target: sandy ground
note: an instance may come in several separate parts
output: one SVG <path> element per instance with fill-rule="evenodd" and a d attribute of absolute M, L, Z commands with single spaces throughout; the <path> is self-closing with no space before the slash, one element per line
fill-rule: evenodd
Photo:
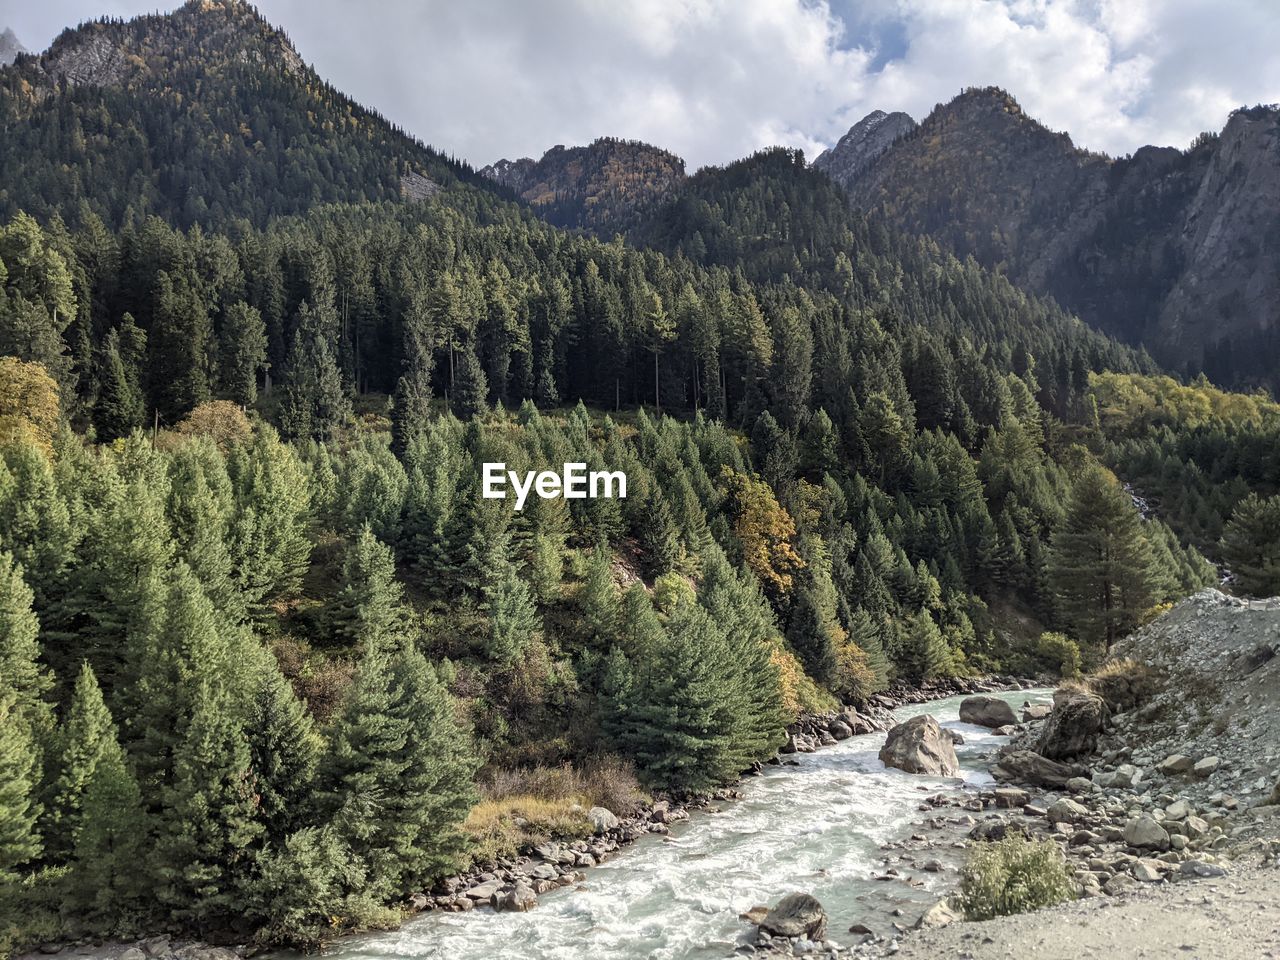
<path fill-rule="evenodd" d="M 1263 960 L 1280 957 L 1280 867 L 1236 864 L 1228 877 L 1138 888 L 1120 900 L 1102 897 L 1078 901 L 1035 913 L 914 932 L 903 940 L 896 960 L 987 960 L 991 958 L 1016 958 L 1020 960 L 1076 960 L 1096 957 L 1111 960 L 1182 958 L 1189 960 Z"/>

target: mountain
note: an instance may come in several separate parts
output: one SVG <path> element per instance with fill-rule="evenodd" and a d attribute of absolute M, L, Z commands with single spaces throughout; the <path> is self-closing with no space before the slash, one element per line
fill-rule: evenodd
<path fill-rule="evenodd" d="M 669 152 L 642 142 L 602 137 L 588 146 L 567 148 L 557 144 L 539 159 L 500 160 L 480 170 L 481 174 L 521 195 L 547 221 L 557 226 L 586 229 L 605 237 L 624 230 L 642 209 L 669 194 L 685 178 L 684 160 Z"/>
<path fill-rule="evenodd" d="M 1131 343 L 1141 344 L 1168 367 L 1193 374 L 1202 370 L 1226 384 L 1274 383 L 1280 336 L 1274 305 L 1280 295 L 1280 228 L 1280 110 L 1269 106 L 1235 111 L 1220 135 L 1201 135 L 1189 149 L 1145 147 L 1126 158 L 1112 158 L 1077 148 L 1068 135 L 1050 130 L 1026 114 L 1004 90 L 972 89 L 933 111 L 919 127 L 883 146 L 873 135 L 886 120 L 873 113 L 819 160 L 822 168 L 848 191 L 854 205 L 882 215 L 896 227 L 935 238 L 960 256 L 971 256 L 1033 291 L 1049 294 L 1093 325 Z"/>
<path fill-rule="evenodd" d="M 0 66 L 6 66 L 12 63 L 19 54 L 27 52 L 11 28 L 5 28 L 0 34 Z"/>
<path fill-rule="evenodd" d="M 840 183 L 846 185 L 854 182 L 866 169 L 898 140 L 915 130 L 918 124 L 907 114 L 902 112 L 887 113 L 877 110 L 869 114 L 850 129 L 835 146 L 825 151 L 815 158 L 812 165 Z"/>
<path fill-rule="evenodd" d="M 0 193 L 0 215 L 22 209 L 41 217 L 82 197 L 109 223 L 123 223 L 128 213 L 156 213 L 177 224 L 213 223 L 230 216 L 262 223 L 272 216 L 300 212 L 319 203 L 420 199 L 455 184 L 470 183 L 493 193 L 491 182 L 427 146 L 326 84 L 303 60 L 289 40 L 242 0 L 192 0 L 171 14 L 89 22 L 63 32 L 43 55 L 0 69 L 0 120 L 6 132 L 0 151 L 7 186 Z"/>

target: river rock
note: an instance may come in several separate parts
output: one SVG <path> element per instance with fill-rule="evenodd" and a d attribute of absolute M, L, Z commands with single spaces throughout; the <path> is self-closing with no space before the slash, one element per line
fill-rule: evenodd
<path fill-rule="evenodd" d="M 843 719 L 834 719 L 828 726 L 828 731 L 833 738 L 838 741 L 847 739 L 853 736 L 853 729 Z"/>
<path fill-rule="evenodd" d="M 827 916 L 821 903 L 809 894 L 794 892 L 786 895 L 775 906 L 771 908 L 759 923 L 760 928 L 771 935 L 792 938 L 807 936 L 810 940 L 819 941 L 825 938 L 827 923 Z"/>
<path fill-rule="evenodd" d="M 1022 708 L 1021 715 L 1022 722 L 1028 722 L 1046 719 L 1051 713 L 1052 707 L 1045 704 L 1028 704 Z"/>
<path fill-rule="evenodd" d="M 1069 798 L 1064 797 L 1055 801 L 1048 809 L 1046 815 L 1050 823 L 1061 823 L 1074 824 L 1089 817 L 1089 810 L 1081 804 Z"/>
<path fill-rule="evenodd" d="M 593 826 L 594 830 L 597 835 L 603 834 L 618 827 L 620 823 L 619 818 L 605 807 L 592 807 L 586 814 Z"/>
<path fill-rule="evenodd" d="M 1191 757 L 1181 754 L 1171 754 L 1158 764 L 1156 769 L 1162 774 L 1166 776 L 1185 774 L 1191 771 L 1194 765 L 1194 761 Z"/>
<path fill-rule="evenodd" d="M 1168 833 L 1156 820 L 1149 816 L 1143 815 L 1129 820 L 1125 823 L 1123 834 L 1124 842 L 1133 847 L 1160 850 L 1168 850 L 1170 843 Z"/>
<path fill-rule="evenodd" d="M 879 759 L 887 765 L 911 773 L 950 777 L 959 774 L 959 765 L 952 740 L 931 715 L 919 715 L 890 729 L 885 745 L 879 751 Z"/>
<path fill-rule="evenodd" d="M 1093 780 L 1098 786 L 1106 788 L 1125 788 L 1132 789 L 1142 780 L 1143 772 L 1140 768 L 1130 764 L 1121 764 L 1113 771 L 1095 773 Z"/>
<path fill-rule="evenodd" d="M 1201 778 L 1206 778 L 1216 771 L 1220 762 L 1218 756 L 1210 756 L 1197 761 L 1192 768 L 1194 775 Z"/>
<path fill-rule="evenodd" d="M 1159 861 L 1147 859 L 1138 859 L 1131 865 L 1131 875 L 1140 882 L 1158 882 L 1163 878 L 1163 874 L 1158 865 Z"/>
<path fill-rule="evenodd" d="M 1000 756 L 990 770 L 996 780 L 1005 782 L 1012 781 L 1041 787 L 1062 788 L 1068 780 L 1078 775 L 1079 771 L 1077 767 L 1057 762 L 1029 750 L 1014 750 Z"/>
<path fill-rule="evenodd" d="M 921 916 L 916 925 L 917 929 L 931 928 L 945 926 L 963 919 L 962 915 L 949 899 L 943 899 L 931 907 Z"/>
<path fill-rule="evenodd" d="M 491 879 L 463 891 L 463 895 L 473 901 L 488 901 L 503 888 L 503 881 L 496 879 Z"/>
<path fill-rule="evenodd" d="M 961 703 L 959 711 L 960 721 L 993 729 L 1016 724 L 1017 719 L 1012 706 L 1000 698 L 982 695 L 978 695 L 965 698 Z"/>
<path fill-rule="evenodd" d="M 494 910 L 501 911 L 526 912 L 537 905 L 537 895 L 531 886 L 522 881 L 516 883 L 512 889 L 502 894 L 495 895 L 493 899 Z"/>
<path fill-rule="evenodd" d="M 1063 760 L 1091 753 L 1096 747 L 1099 734 L 1103 731 L 1109 715 L 1108 709 L 1102 698 L 1094 694 L 1078 691 L 1056 700 L 1055 705 L 1046 722 L 1037 746 L 1037 752 L 1050 759 Z"/>

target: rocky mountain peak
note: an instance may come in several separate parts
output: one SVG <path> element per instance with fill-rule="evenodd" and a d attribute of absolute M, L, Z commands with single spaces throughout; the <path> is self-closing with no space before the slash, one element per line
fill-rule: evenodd
<path fill-rule="evenodd" d="M 854 125 L 835 146 L 821 153 L 813 162 L 814 167 L 826 173 L 839 183 L 846 184 L 855 179 L 898 140 L 914 131 L 918 126 L 912 117 L 902 112 L 887 113 L 876 109 Z"/>
<path fill-rule="evenodd" d="M 306 66 L 286 36 L 268 23 L 245 0 L 190 0 L 172 14 L 143 16 L 128 22 L 96 20 L 63 32 L 40 59 L 43 72 L 55 81 L 103 86 L 119 84 L 129 77 L 166 72 L 177 54 L 189 60 L 194 54 L 211 63 L 254 63 L 279 66 L 292 75 L 302 72 Z"/>
<path fill-rule="evenodd" d="M 12 63 L 19 54 L 27 52 L 25 48 L 18 39 L 11 28 L 6 28 L 0 34 L 0 66 L 6 66 Z"/>

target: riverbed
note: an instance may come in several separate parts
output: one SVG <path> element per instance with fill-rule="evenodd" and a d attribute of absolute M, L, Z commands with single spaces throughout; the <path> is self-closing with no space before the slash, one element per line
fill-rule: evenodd
<path fill-rule="evenodd" d="M 884 844 L 906 840 L 928 814 L 917 809 L 924 798 L 934 793 L 989 785 L 988 758 L 1003 739 L 957 720 L 961 696 L 898 709 L 898 721 L 926 712 L 965 737 L 958 750 L 963 780 L 922 777 L 886 769 L 877 757 L 886 735 L 877 733 L 854 737 L 815 753 L 795 755 L 742 784 L 743 799 L 674 825 L 668 838 L 650 834 L 587 873 L 584 883 L 545 894 L 529 913 L 429 913 L 409 921 L 397 932 L 356 936 L 335 944 L 327 954 L 347 960 L 390 960 L 394 958 L 439 958 L 451 960 L 674 960 L 728 957 L 748 926 L 737 916 L 754 905 L 771 903 L 793 889 L 814 894 L 826 907 L 834 940 L 856 940 L 844 932 L 855 922 L 883 929 L 887 913 L 899 904 L 908 918 L 936 900 L 955 877 L 910 869 L 911 880 L 876 881 L 886 870 Z M 1016 709 L 1025 701 L 1049 702 L 1051 690 L 1002 693 Z"/>

